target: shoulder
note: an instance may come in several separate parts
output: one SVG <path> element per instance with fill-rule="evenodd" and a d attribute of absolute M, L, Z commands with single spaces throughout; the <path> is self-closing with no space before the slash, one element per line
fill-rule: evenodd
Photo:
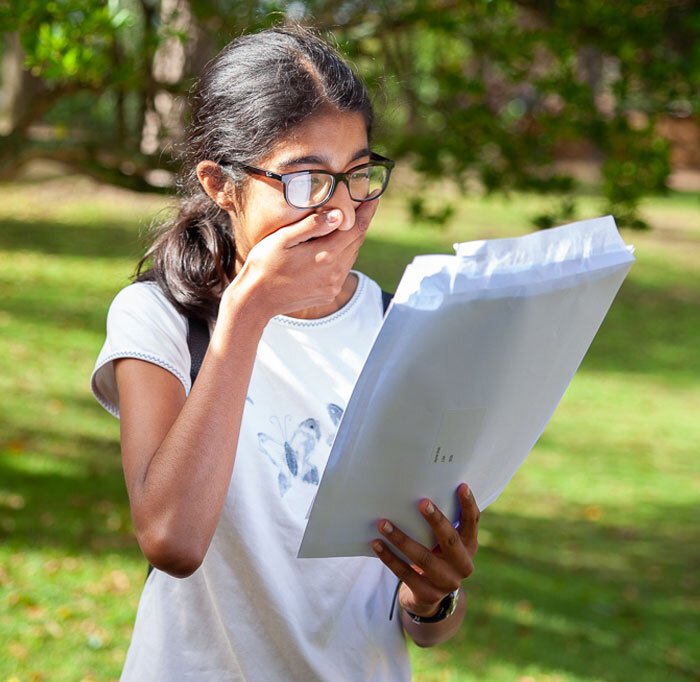
<path fill-rule="evenodd" d="M 155 282 L 134 282 L 117 293 L 111 304 L 108 315 L 131 315 L 135 317 L 141 316 L 145 313 L 156 315 L 158 318 L 165 317 L 174 319 L 178 318 L 185 319 L 176 309 L 163 293 Z"/>
<path fill-rule="evenodd" d="M 155 283 L 147 282 L 137 282 L 121 290 L 115 297 L 110 307 L 107 318 L 107 335 L 128 336 L 153 333 L 157 339 L 174 341 L 187 341 L 187 320 L 166 297 Z"/>
<path fill-rule="evenodd" d="M 98 400 L 108 411 L 118 416 L 118 396 L 113 368 L 114 361 L 123 358 L 139 359 L 162 367 L 176 376 L 188 392 L 190 388 L 189 374 L 191 361 L 187 341 L 187 319 L 175 309 L 155 283 L 139 282 L 127 286 L 116 295 L 109 309 L 107 320 L 106 339 L 97 359 L 91 382 L 93 392 Z"/>

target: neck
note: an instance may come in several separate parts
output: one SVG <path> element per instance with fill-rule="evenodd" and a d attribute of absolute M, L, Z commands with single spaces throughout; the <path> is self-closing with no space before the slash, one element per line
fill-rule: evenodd
<path fill-rule="evenodd" d="M 327 305 L 308 308 L 293 312 L 287 316 L 298 319 L 319 319 L 331 315 L 347 304 L 354 294 L 358 284 L 358 277 L 353 273 L 349 273 L 340 292 L 331 303 Z"/>

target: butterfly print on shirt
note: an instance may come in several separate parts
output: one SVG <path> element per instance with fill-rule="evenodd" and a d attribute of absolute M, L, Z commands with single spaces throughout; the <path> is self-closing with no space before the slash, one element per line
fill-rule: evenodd
<path fill-rule="evenodd" d="M 326 442 L 330 445 L 332 444 L 336 434 L 339 423 L 343 414 L 344 410 L 336 404 L 330 402 L 327 406 L 327 410 L 330 417 L 332 421 L 334 428 L 333 432 L 329 435 Z"/>
<path fill-rule="evenodd" d="M 274 415 L 270 420 L 276 427 L 282 437 L 278 438 L 262 432 L 258 432 L 258 442 L 261 450 L 276 467 L 278 474 L 278 484 L 280 495 L 284 496 L 294 483 L 299 482 L 317 486 L 320 481 L 319 469 L 311 460 L 322 437 L 319 421 L 312 417 L 303 420 L 293 429 L 289 429 L 290 415 L 285 415 L 284 424 Z M 325 440 L 328 444 L 332 443 L 343 409 L 333 403 L 328 403 L 327 410 L 334 428 Z"/>

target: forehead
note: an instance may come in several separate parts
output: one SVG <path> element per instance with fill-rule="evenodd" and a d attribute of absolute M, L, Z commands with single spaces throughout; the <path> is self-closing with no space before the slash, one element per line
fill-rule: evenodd
<path fill-rule="evenodd" d="M 296 127 L 280 140 L 273 149 L 262 161 L 269 166 L 293 166 L 298 161 L 300 165 L 316 162 L 328 166 L 344 166 L 356 158 L 358 154 L 368 149 L 368 140 L 366 124 L 363 115 L 358 112 L 342 112 L 335 110 L 324 110 L 312 116 Z"/>

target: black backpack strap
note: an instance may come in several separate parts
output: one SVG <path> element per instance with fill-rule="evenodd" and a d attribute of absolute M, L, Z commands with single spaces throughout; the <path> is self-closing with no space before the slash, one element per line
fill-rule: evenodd
<path fill-rule="evenodd" d="M 188 332 L 187 341 L 191 359 L 190 377 L 193 386 L 200 369 L 209 344 L 210 336 L 208 322 L 200 318 L 188 317 Z"/>
<path fill-rule="evenodd" d="M 393 298 L 393 294 L 390 293 L 383 290 L 382 289 L 381 295 L 382 293 L 382 300 L 384 313 L 386 313 L 389 306 Z"/>

